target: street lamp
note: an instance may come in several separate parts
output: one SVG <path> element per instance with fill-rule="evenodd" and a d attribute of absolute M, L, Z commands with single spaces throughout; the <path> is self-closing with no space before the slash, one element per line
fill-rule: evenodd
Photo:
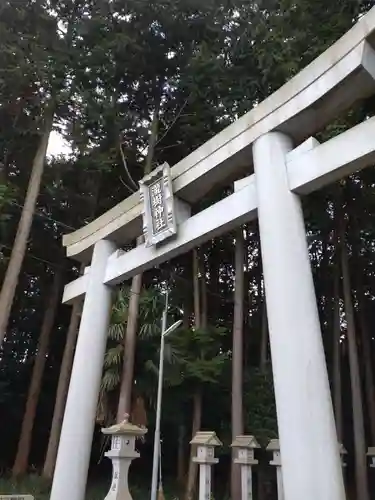
<path fill-rule="evenodd" d="M 165 337 L 177 329 L 182 324 L 182 320 L 177 321 L 168 328 L 166 328 L 167 322 L 168 296 L 167 294 L 166 299 L 165 308 L 163 312 L 162 321 L 162 329 L 160 343 L 159 371 L 158 380 L 157 404 L 156 415 L 156 420 L 154 440 L 153 461 L 151 495 L 151 500 L 156 500 L 157 492 L 157 486 L 158 471 L 160 464 L 159 456 L 160 450 L 160 425 L 161 415 L 162 397 L 163 379 L 164 355 Z"/>

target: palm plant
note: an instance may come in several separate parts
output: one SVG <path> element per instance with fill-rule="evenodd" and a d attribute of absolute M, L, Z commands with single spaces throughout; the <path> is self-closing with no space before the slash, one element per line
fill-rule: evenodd
<path fill-rule="evenodd" d="M 139 326 L 134 379 L 135 394 L 149 407 L 154 406 L 156 395 L 156 379 L 158 371 L 159 348 L 161 329 L 161 318 L 164 305 L 164 298 L 162 292 L 155 288 L 142 289 L 140 297 L 138 322 Z M 122 368 L 124 353 L 124 341 L 128 316 L 129 300 L 131 292 L 128 287 L 120 287 L 117 292 L 111 314 L 111 321 L 108 333 L 108 342 L 104 362 L 104 366 L 97 415 L 97 419 L 101 424 L 106 425 L 114 420 L 118 398 L 118 393 L 121 381 Z M 166 381 L 168 385 L 168 372 L 177 384 L 177 370 L 168 370 L 168 365 L 174 365 L 178 359 L 178 352 L 168 343 L 165 348 L 166 376 Z M 173 306 L 169 311 L 173 313 Z"/>

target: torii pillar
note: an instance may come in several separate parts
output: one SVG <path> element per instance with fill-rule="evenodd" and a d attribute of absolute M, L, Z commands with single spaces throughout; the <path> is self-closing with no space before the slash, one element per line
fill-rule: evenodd
<path fill-rule="evenodd" d="M 91 446 L 95 423 L 95 418 L 109 323 L 112 294 L 111 288 L 103 284 L 103 280 L 108 259 L 115 250 L 114 244 L 106 240 L 100 240 L 95 245 L 91 265 L 76 349 L 61 435 L 51 493 L 51 500 L 82 500 L 85 496 L 86 485 L 91 451 Z"/>
<path fill-rule="evenodd" d="M 280 446 L 282 451 L 284 492 L 286 500 L 345 500 L 345 492 L 328 377 L 308 248 L 302 208 L 300 198 L 290 190 L 287 168 L 287 156 L 293 149 L 292 141 L 285 133 L 271 132 L 257 138 L 253 146 L 254 168 L 256 176 L 259 224 L 268 318 Z"/>

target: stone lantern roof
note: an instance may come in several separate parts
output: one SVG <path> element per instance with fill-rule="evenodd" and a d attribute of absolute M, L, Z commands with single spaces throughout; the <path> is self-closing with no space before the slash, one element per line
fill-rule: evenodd
<path fill-rule="evenodd" d="M 126 414 L 123 421 L 108 428 L 103 428 L 102 433 L 106 435 L 127 435 L 139 437 L 143 436 L 147 433 L 147 429 L 143 427 L 143 428 L 130 423 L 128 414 Z"/>
<path fill-rule="evenodd" d="M 237 436 L 231 445 L 231 447 L 235 448 L 239 448 L 252 449 L 260 448 L 260 446 L 255 437 L 250 435 L 239 435 L 241 436 Z"/>
<path fill-rule="evenodd" d="M 266 449 L 269 451 L 280 451 L 280 447 L 279 440 L 277 439 L 272 439 L 269 443 Z"/>
<path fill-rule="evenodd" d="M 197 432 L 193 439 L 191 440 L 190 444 L 204 446 L 222 446 L 221 442 L 218 438 L 215 432 L 211 431 L 199 431 L 201 432 Z"/>

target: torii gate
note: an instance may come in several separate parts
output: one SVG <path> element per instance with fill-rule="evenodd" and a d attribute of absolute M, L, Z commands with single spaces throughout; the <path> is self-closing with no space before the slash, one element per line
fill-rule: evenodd
<path fill-rule="evenodd" d="M 159 246 L 143 244 L 125 253 L 116 247 L 141 236 L 143 204 L 137 192 L 91 223 L 63 239 L 69 256 L 89 265 L 83 276 L 66 285 L 63 300 L 67 304 L 84 296 L 84 304 L 50 500 L 84 500 L 85 489 L 111 304 L 111 286 L 159 264 L 233 228 L 258 217 L 259 223 L 280 444 L 283 461 L 285 500 L 344 500 L 345 495 L 329 385 L 300 197 L 375 162 L 375 117 L 370 119 L 322 144 L 310 137 L 356 101 L 375 93 L 375 7 L 342 38 L 280 89 L 255 108 L 171 168 L 174 195 L 183 201 L 180 220 L 176 237 Z M 254 164 L 254 174 L 234 183 L 234 193 L 191 218 L 186 205 L 200 199 L 212 186 L 251 170 Z"/>

